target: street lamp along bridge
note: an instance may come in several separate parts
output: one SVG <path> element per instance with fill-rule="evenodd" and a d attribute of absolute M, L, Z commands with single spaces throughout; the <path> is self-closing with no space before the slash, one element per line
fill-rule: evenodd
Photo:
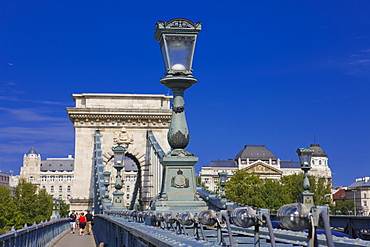
<path fill-rule="evenodd" d="M 155 39 L 159 41 L 166 71 L 165 76 L 159 81 L 173 91 L 174 97 L 173 101 L 171 123 L 168 134 L 168 142 L 172 150 L 165 154 L 161 148 L 150 129 L 147 133 L 148 148 L 162 164 L 164 168 L 162 184 L 159 195 L 153 200 L 148 211 L 141 207 L 140 203 L 136 204 L 136 210 L 125 210 L 123 203 L 122 181 L 120 172 L 124 167 L 123 157 L 128 155 L 127 150 L 133 141 L 125 129 L 122 129 L 112 148 L 114 155 L 114 167 L 116 171 L 115 191 L 113 193 L 113 199 L 109 198 L 108 189 L 110 172 L 104 170 L 101 142 L 101 134 L 99 130 L 95 130 L 94 141 L 93 163 L 94 175 L 94 207 L 95 217 L 94 234 L 98 243 L 102 243 L 112 246 L 254 246 L 330 246 L 369 246 L 370 242 L 364 241 L 333 237 L 330 228 L 327 207 L 313 205 L 312 195 L 309 191 L 309 184 L 305 178 L 303 185 L 305 190 L 302 194 L 302 203 L 296 203 L 285 205 L 279 209 L 278 216 L 280 226 L 294 231 L 273 229 L 269 209 L 256 209 L 248 206 L 240 207 L 226 200 L 223 192 L 220 199 L 195 186 L 194 166 L 198 159 L 185 149 L 190 139 L 185 115 L 184 92 L 198 81 L 192 75 L 192 63 L 197 35 L 201 29 L 201 23 L 194 23 L 185 19 L 174 19 L 168 22 L 159 21 L 156 26 Z M 297 149 L 306 179 L 309 168 L 311 150 L 307 149 Z M 18 240 L 16 231 L 13 236 L 8 234 L 5 239 L 0 237 L 0 244 L 6 244 L 9 239 L 16 239 L 15 244 Z M 317 228 L 323 228 L 325 235 L 316 235 Z M 226 181 L 226 177 L 220 174 L 222 187 Z M 310 233 L 295 232 L 307 228 Z M 35 235 L 28 234 L 33 240 Z M 63 227 L 68 223 L 65 219 Z M 23 236 L 19 241 L 27 239 Z"/>

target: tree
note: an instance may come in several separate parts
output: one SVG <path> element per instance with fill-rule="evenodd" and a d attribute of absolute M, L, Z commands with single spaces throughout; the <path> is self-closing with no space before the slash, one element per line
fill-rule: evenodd
<path fill-rule="evenodd" d="M 335 203 L 336 204 L 331 207 L 331 212 L 334 214 L 347 214 L 348 212 L 353 210 L 355 205 L 353 200 L 336 200 Z"/>
<path fill-rule="evenodd" d="M 38 200 L 38 204 L 39 206 L 37 207 L 36 214 L 34 221 L 39 222 L 47 220 L 49 220 L 52 213 L 53 205 L 52 196 L 47 193 L 45 189 L 41 189 L 38 194 L 37 196 Z"/>
<path fill-rule="evenodd" d="M 263 203 L 263 198 L 261 201 L 260 193 L 261 191 L 262 181 L 257 174 L 253 173 L 249 173 L 243 170 L 237 170 L 233 176 L 227 181 L 225 189 L 226 197 L 230 200 L 239 203 L 251 206 L 255 206 L 257 207 Z"/>
<path fill-rule="evenodd" d="M 35 221 L 39 222 L 43 220 L 51 219 L 50 218 L 52 211 L 52 200 L 51 196 L 47 194 L 45 190 L 40 190 L 39 194 L 36 193 L 37 187 L 31 183 L 23 179 L 20 179 L 19 184 L 15 187 L 14 194 L 14 202 L 17 209 L 22 215 L 23 219 L 23 224 L 26 223 L 31 226 Z"/>
<path fill-rule="evenodd" d="M 36 216 L 36 212 L 39 205 L 37 205 L 37 195 L 36 193 L 37 187 L 31 183 L 26 181 L 25 179 L 20 179 L 19 184 L 15 187 L 14 194 L 14 201 L 18 211 L 22 214 L 23 218 L 23 222 L 29 224 L 27 225 L 32 225 Z"/>
<path fill-rule="evenodd" d="M 239 203 L 260 208 L 277 209 L 286 204 L 301 201 L 301 194 L 303 191 L 303 174 L 296 174 L 282 177 L 280 180 L 264 179 L 260 179 L 259 175 L 253 173 L 249 173 L 243 170 L 237 170 L 232 178 L 226 183 L 226 197 L 230 200 Z M 327 182 L 325 178 L 320 178 L 309 176 L 310 184 L 311 185 L 310 192 L 314 193 L 314 203 L 317 205 L 330 205 L 331 201 L 331 185 Z"/>
<path fill-rule="evenodd" d="M 61 200 L 60 203 L 60 216 L 63 217 L 68 217 L 69 215 L 70 208 L 70 204 L 68 204 L 63 200 Z"/>
<path fill-rule="evenodd" d="M 22 216 L 18 210 L 17 212 L 17 210 L 11 196 L 11 192 L 9 188 L 8 187 L 4 185 L 0 185 L 0 234 L 3 234 L 10 230 L 12 226 L 16 226 L 21 227 L 23 222 Z"/>

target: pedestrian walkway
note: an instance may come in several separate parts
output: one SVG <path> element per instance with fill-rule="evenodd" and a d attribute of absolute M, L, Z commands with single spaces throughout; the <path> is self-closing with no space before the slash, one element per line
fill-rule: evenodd
<path fill-rule="evenodd" d="M 70 230 L 66 235 L 65 235 L 58 241 L 52 246 L 55 247 L 63 247 L 72 246 L 91 247 L 96 247 L 97 245 L 95 243 L 93 234 L 89 235 L 79 235 L 78 230 L 75 234 L 71 234 Z"/>

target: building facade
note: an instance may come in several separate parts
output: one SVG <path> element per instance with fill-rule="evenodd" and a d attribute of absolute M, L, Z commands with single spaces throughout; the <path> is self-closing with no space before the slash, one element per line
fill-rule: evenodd
<path fill-rule="evenodd" d="M 12 174 L 10 173 L 0 171 L 0 184 L 4 185 L 8 187 L 10 187 L 11 180 Z"/>
<path fill-rule="evenodd" d="M 200 176 L 202 181 L 209 190 L 215 191 L 217 182 L 219 181 L 219 172 L 227 172 L 228 178 L 232 177 L 234 172 L 241 169 L 249 172 L 253 172 L 259 175 L 263 179 L 272 179 L 279 180 L 282 176 L 302 173 L 299 162 L 289 161 L 282 161 L 279 159 L 269 150 L 263 145 L 246 145 L 235 157 L 233 160 L 223 161 L 218 160 L 210 162 L 209 164 L 201 168 Z M 319 177 L 325 177 L 331 184 L 332 174 L 328 164 L 328 158 L 326 154 L 319 144 L 311 144 L 310 147 L 314 152 L 311 161 L 311 169 L 308 174 Z"/>
<path fill-rule="evenodd" d="M 358 178 L 354 183 L 349 186 L 348 187 L 346 191 L 346 200 L 353 200 L 355 205 L 354 214 L 359 215 L 363 215 L 368 216 L 370 212 L 370 177 L 364 177 L 362 178 Z"/>
<path fill-rule="evenodd" d="M 32 147 L 27 154 L 24 155 L 23 160 L 23 166 L 21 167 L 20 178 L 32 183 L 36 185 L 40 189 L 45 189 L 53 198 L 62 199 L 69 203 L 71 196 L 72 188 L 72 184 L 74 177 L 74 160 L 70 154 L 67 158 L 48 158 L 45 160 L 41 160 L 41 155 L 37 153 L 35 149 Z"/>
<path fill-rule="evenodd" d="M 76 210 L 85 210 L 93 206 L 94 183 L 92 162 L 94 142 L 94 135 L 96 130 L 100 130 L 101 136 L 101 146 L 103 153 L 105 169 L 111 172 L 111 185 L 115 182 L 116 171 L 112 166 L 112 156 L 113 158 L 112 146 L 115 146 L 114 139 L 117 134 L 124 127 L 133 140 L 133 144 L 130 144 L 127 153 L 135 163 L 140 170 L 142 175 L 140 184 L 141 190 L 140 199 L 143 205 L 149 205 L 150 200 L 159 192 L 162 173 L 162 166 L 147 154 L 147 131 L 151 130 L 161 148 L 167 153 L 170 149 L 167 139 L 167 134 L 172 113 L 170 106 L 171 96 L 147 94 L 84 94 L 74 94 L 73 99 L 76 103 L 75 107 L 71 107 L 67 108 L 68 115 L 74 126 L 75 132 L 75 163 L 73 187 L 71 195 L 71 209 Z M 134 181 L 135 174 L 131 171 L 127 174 L 123 174 L 126 180 Z M 128 195 L 127 186 L 123 188 L 127 200 Z M 135 186 L 127 184 L 130 190 Z M 109 190 L 114 191 L 113 184 Z"/>

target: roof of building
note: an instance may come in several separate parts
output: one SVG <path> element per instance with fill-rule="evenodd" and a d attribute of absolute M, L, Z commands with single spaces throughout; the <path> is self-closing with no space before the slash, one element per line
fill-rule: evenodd
<path fill-rule="evenodd" d="M 349 186 L 348 187 L 349 189 L 364 187 L 370 187 L 370 178 L 368 177 L 363 177 L 365 178 L 356 179 L 356 182 L 355 182 Z"/>
<path fill-rule="evenodd" d="M 48 159 L 41 161 L 40 171 L 63 171 L 65 170 L 68 171 L 73 171 L 74 169 L 74 159 L 72 158 L 48 158 Z"/>
<path fill-rule="evenodd" d="M 231 160 L 225 161 L 218 160 L 216 161 L 211 161 L 208 165 L 207 163 L 206 167 L 237 167 L 237 163 L 235 161 Z"/>
<path fill-rule="evenodd" d="M 245 145 L 244 149 L 242 150 L 236 155 L 235 160 L 239 159 L 239 158 L 243 159 L 256 160 L 268 160 L 271 158 L 272 160 L 276 160 L 276 158 L 274 154 L 270 151 L 266 149 L 265 145 Z"/>
<path fill-rule="evenodd" d="M 36 150 L 35 150 L 33 146 L 29 151 L 28 154 L 37 154 Z"/>
<path fill-rule="evenodd" d="M 300 162 L 290 161 L 280 161 L 280 168 L 300 168 L 301 166 Z"/>
<path fill-rule="evenodd" d="M 327 157 L 327 155 L 324 151 L 320 146 L 319 144 L 311 144 L 310 147 L 314 152 L 312 155 L 314 157 Z"/>

